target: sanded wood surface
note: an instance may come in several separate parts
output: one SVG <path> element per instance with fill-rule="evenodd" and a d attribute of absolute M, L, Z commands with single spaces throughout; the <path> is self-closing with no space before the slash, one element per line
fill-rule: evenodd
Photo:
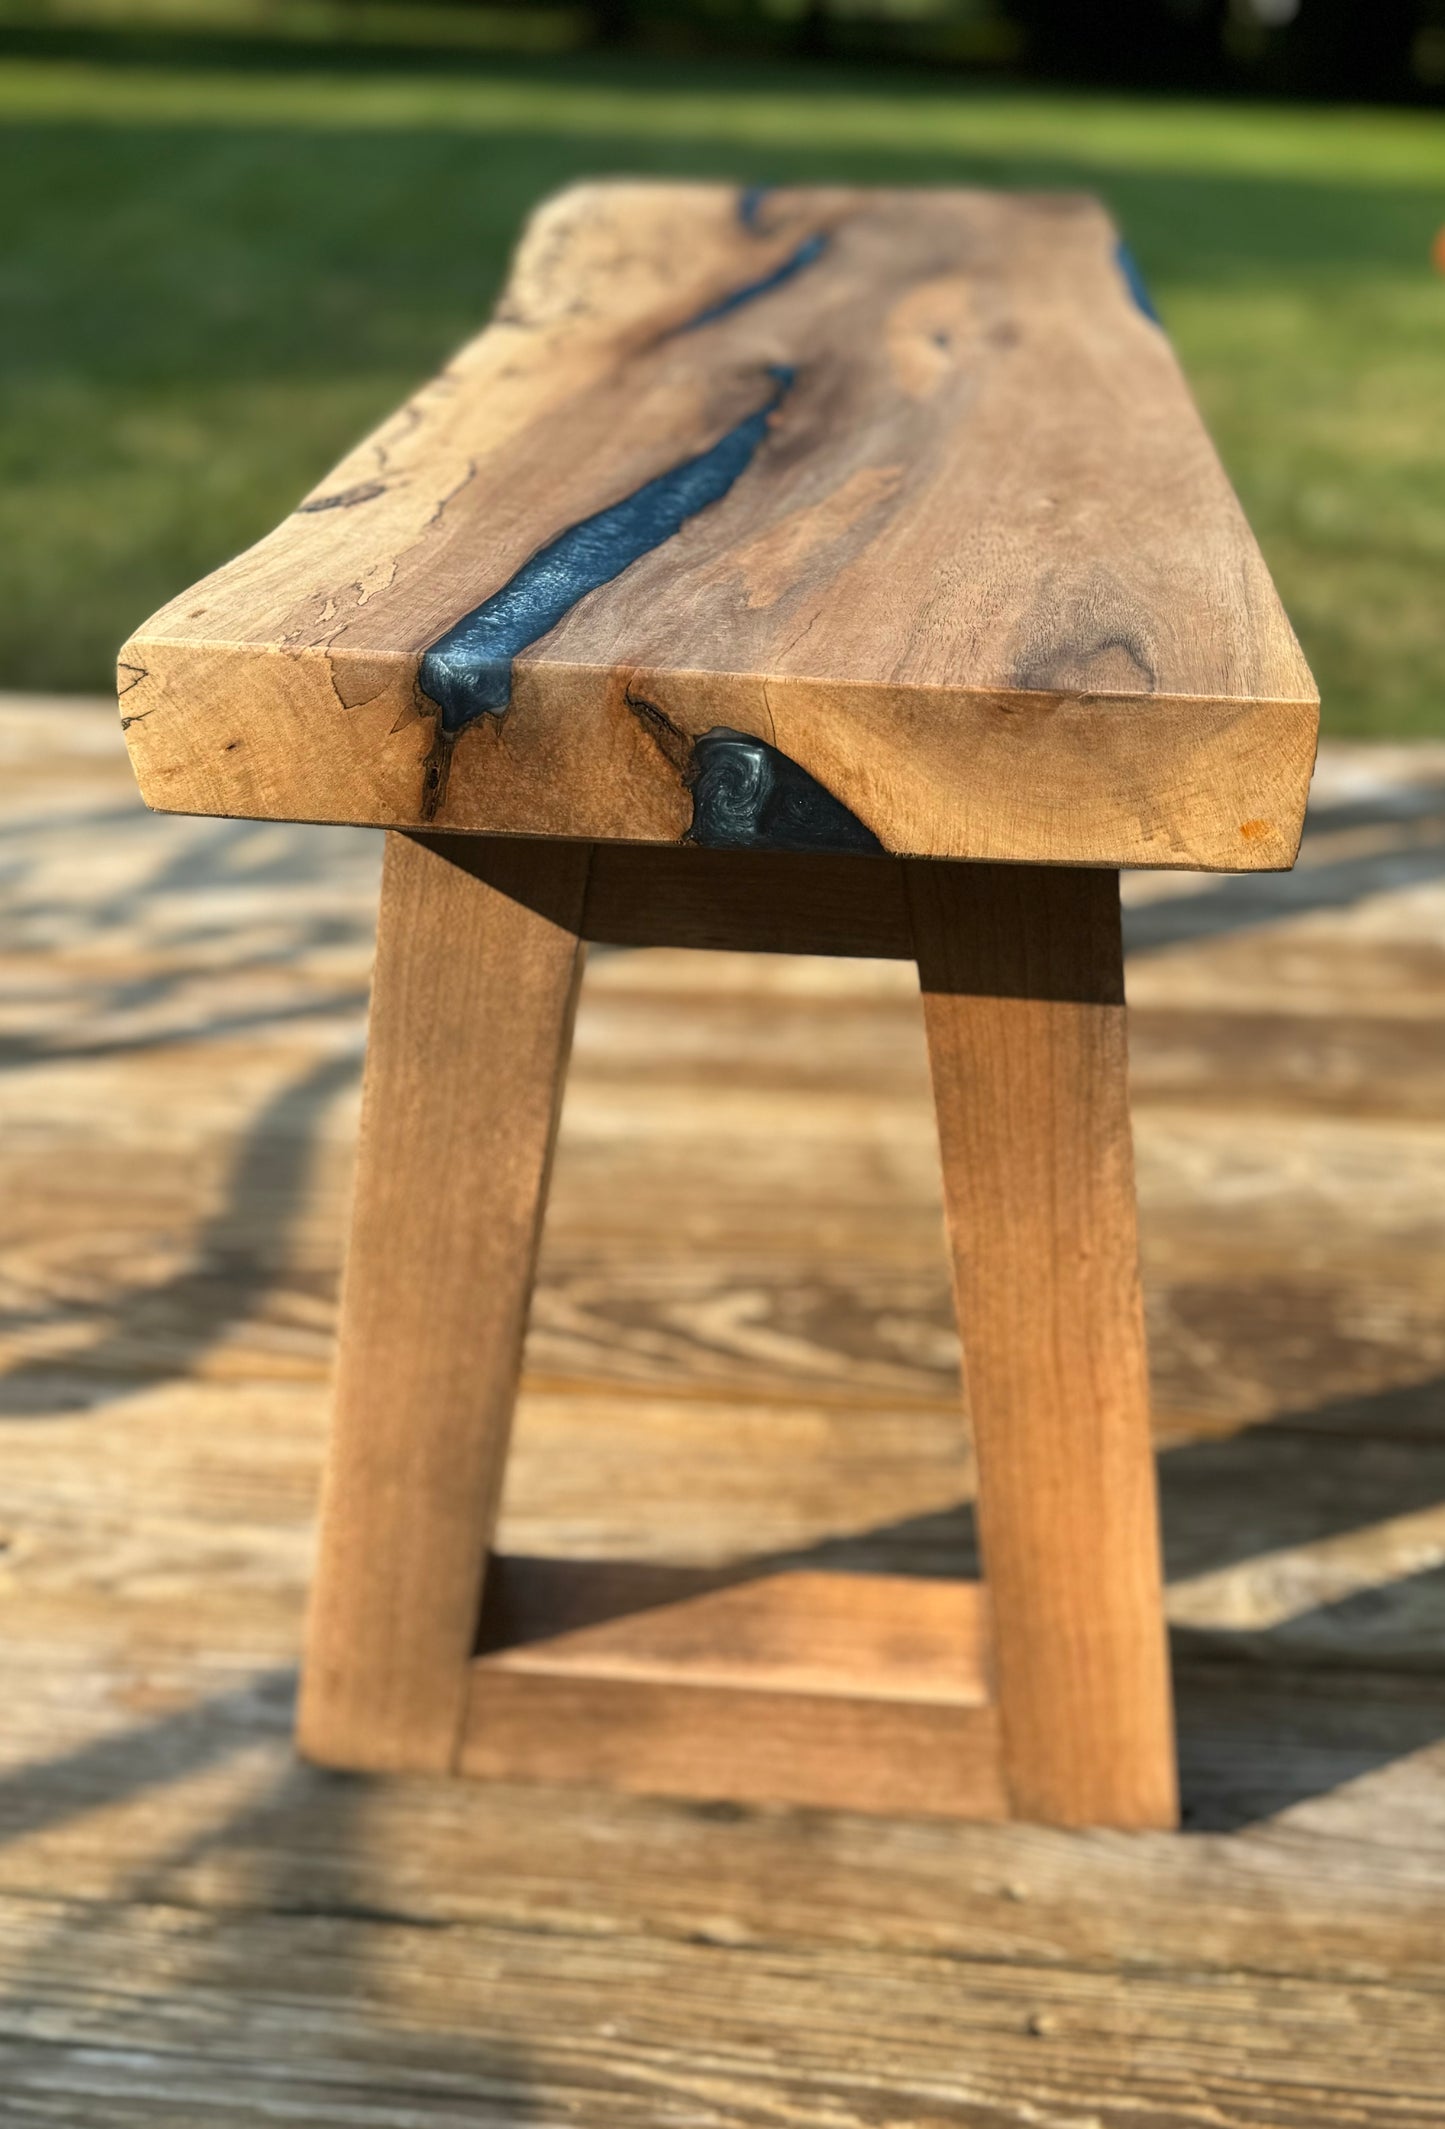
<path fill-rule="evenodd" d="M 298 1735 L 307 1756 L 344 1770 L 422 1770 L 616 1782 L 631 1790 L 849 1808 L 958 1812 L 1077 1826 L 1173 1826 L 1177 1802 L 1128 1110 L 1118 875 L 1099 869 L 982 866 L 740 852 L 708 854 L 708 903 L 669 893 L 683 865 L 638 849 L 610 853 L 619 933 L 645 947 L 727 945 L 800 942 L 819 903 L 866 911 L 869 872 L 895 889 L 922 983 L 973 1428 L 990 1621 L 970 1669 L 999 1679 L 959 1717 L 958 1678 L 984 1618 L 979 1591 L 955 1579 L 917 1593 L 897 1578 L 766 1576 L 753 1587 L 624 1602 L 625 1615 L 551 1627 L 468 1665 L 481 1623 L 483 1568 L 498 1503 L 584 937 L 591 937 L 591 851 L 548 839 L 391 835 L 385 873 L 353 1234 L 341 1314 L 337 1401 Z M 853 1661 L 789 1662 L 810 1589 Z M 479 1077 L 488 1091 L 487 1128 L 467 1137 L 468 1092 Z M 829 945 L 869 942 L 857 917 L 824 927 Z"/>
<path fill-rule="evenodd" d="M 1285 878 L 1126 883 L 1131 1081 L 1187 1831 L 1128 1836 L 624 1797 L 600 1788 L 332 1775 L 297 1762 L 290 1739 L 354 1144 L 379 853 L 371 836 L 146 817 L 116 739 L 113 707 L 0 704 L 0 1602 L 0 2114 L 55 2129 L 601 2124 L 604 2129 L 878 2129 L 881 2123 L 1128 2129 L 1436 2129 L 1445 2098 L 1445 750 L 1326 749 L 1300 868 Z M 702 1569 L 733 1586 L 792 1571 L 942 1578 L 978 1564 L 918 981 L 903 963 L 598 951 L 583 987 L 499 1543 L 509 1557 Z"/>
<path fill-rule="evenodd" d="M 914 944 L 900 865 L 872 858 L 685 849 L 674 852 L 602 843 L 594 846 L 583 927 L 588 941 L 625 946 L 664 946 L 914 960 Z"/>
<path fill-rule="evenodd" d="M 1008 1815 L 985 1594 L 976 1582 L 793 1570 L 732 1580 L 707 1572 L 503 1559 L 489 1579 L 501 1592 L 475 1672 L 461 1771 L 483 1777 L 606 1782 L 641 1793 L 806 1804 L 814 1807 L 998 1819 Z"/>
<path fill-rule="evenodd" d="M 450 1768 L 465 1715 L 465 1672 L 480 1612 L 484 1563 L 499 1500 L 582 961 L 578 930 L 585 897 L 587 850 L 515 842 L 491 856 L 492 880 L 479 880 L 443 845 L 390 836 L 383 875 L 356 1192 L 340 1317 L 334 1424 L 298 1725 L 301 1748 L 323 1763 L 355 1768 Z"/>
<path fill-rule="evenodd" d="M 978 1478 L 978 1523 L 992 1605 L 1008 1791 L 1016 1815 L 1064 1825 L 1172 1826 L 1178 1810 L 1137 1240 L 1117 879 L 1102 870 L 917 866 L 908 872 Z"/>
<path fill-rule="evenodd" d="M 145 798 L 165 810 L 655 842 L 1241 870 L 1287 866 L 1295 850 L 1317 729 L 1314 687 L 1260 557 L 1119 236 L 1098 204 L 1077 196 L 782 189 L 623 182 L 577 186 L 536 211 L 491 326 L 299 504 L 280 529 L 146 622 L 120 656 L 121 712 Z"/>

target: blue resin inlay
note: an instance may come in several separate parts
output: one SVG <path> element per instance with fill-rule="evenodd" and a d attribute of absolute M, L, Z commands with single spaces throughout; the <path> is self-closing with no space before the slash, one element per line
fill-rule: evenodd
<path fill-rule="evenodd" d="M 822 234 L 814 234 L 803 241 L 791 255 L 768 273 L 726 295 L 696 314 L 675 330 L 679 334 L 691 332 L 708 325 L 777 288 L 817 261 L 827 249 L 827 237 Z"/>
<path fill-rule="evenodd" d="M 759 233 L 762 207 L 775 188 L 770 184 L 758 183 L 744 188 L 739 196 L 737 209 L 739 221 L 751 233 Z"/>
<path fill-rule="evenodd" d="M 767 433 L 768 420 L 792 386 L 796 372 L 791 367 L 773 366 L 768 371 L 773 387 L 766 400 L 710 448 L 653 478 L 631 495 L 575 525 L 530 558 L 505 585 L 441 636 L 423 655 L 418 673 L 421 691 L 440 708 L 440 735 L 448 741 L 481 715 L 504 713 L 510 700 L 513 658 L 553 629 L 582 598 L 617 577 L 634 562 L 675 535 L 688 520 L 725 496 L 747 467 Z"/>
<path fill-rule="evenodd" d="M 693 797 L 693 821 L 685 839 L 703 848 L 718 849 L 879 854 L 885 849 L 875 834 L 836 797 L 789 756 L 754 735 L 718 726 L 695 740 L 687 781 Z"/>
<path fill-rule="evenodd" d="M 1156 325 L 1163 323 L 1154 305 L 1136 260 L 1125 241 L 1120 239 L 1116 246 L 1116 260 L 1132 297 L 1139 310 Z"/>

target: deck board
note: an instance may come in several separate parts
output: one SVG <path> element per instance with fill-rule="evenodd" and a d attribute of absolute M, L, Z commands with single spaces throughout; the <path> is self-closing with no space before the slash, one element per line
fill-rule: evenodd
<path fill-rule="evenodd" d="M 147 818 L 139 809 L 108 706 L 0 701 L 4 923 L 0 941 L 0 1593 L 0 2119 L 98 2129 L 157 2123 L 827 2124 L 1412 2125 L 1445 2115 L 1445 749 L 1326 749 L 1300 871 L 1283 878 L 1130 883 L 1136 1121 L 1188 1828 L 1182 1836 L 1085 1835 L 618 1797 L 595 1790 L 329 1776 L 296 1764 L 288 1746 L 374 914 L 376 849 L 364 833 Z M 615 951 L 595 956 L 584 998 L 503 1539 L 536 1555 L 940 1574 L 969 1564 L 972 1527 L 917 997 L 903 965 Z"/>

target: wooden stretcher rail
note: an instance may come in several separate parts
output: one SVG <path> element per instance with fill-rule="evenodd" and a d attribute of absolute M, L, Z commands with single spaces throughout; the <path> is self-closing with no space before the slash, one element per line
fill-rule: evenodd
<path fill-rule="evenodd" d="M 474 1661 L 458 1770 L 475 1776 L 604 1783 L 636 1791 L 984 1819 L 1008 1816 L 997 1711 L 990 1701 L 986 1602 L 977 1583 L 795 1570 L 730 1583 L 702 1572 L 500 1559 L 489 1568 L 486 1634 L 522 1636 L 489 1649 Z"/>

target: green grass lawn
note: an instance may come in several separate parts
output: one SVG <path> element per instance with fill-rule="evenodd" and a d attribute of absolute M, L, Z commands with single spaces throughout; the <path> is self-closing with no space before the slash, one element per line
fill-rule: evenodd
<path fill-rule="evenodd" d="M 104 689 L 122 635 L 169 594 L 268 528 L 350 443 L 484 318 L 520 217 L 538 197 L 581 173 L 650 171 L 761 179 L 1087 186 L 1106 197 L 1129 234 L 1322 685 L 1328 730 L 1387 734 L 1445 732 L 1445 365 L 1445 279 L 1430 266 L 1431 237 L 1445 219 L 1445 126 L 1432 114 L 1223 106 L 968 88 L 950 80 L 602 60 L 373 69 L 191 64 L 128 66 L 30 57 L 0 63 L 0 687 Z"/>

